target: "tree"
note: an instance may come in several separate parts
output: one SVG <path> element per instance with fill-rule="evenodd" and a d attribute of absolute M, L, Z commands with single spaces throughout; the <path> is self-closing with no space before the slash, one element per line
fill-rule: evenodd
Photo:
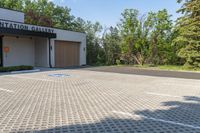
<path fill-rule="evenodd" d="M 50 2 L 47 0 L 24 0 L 24 7 L 23 12 L 25 12 L 25 23 L 33 24 L 35 25 L 48 26 L 53 27 L 52 12 L 53 14 L 52 10 L 53 11 L 55 5 L 51 2 Z"/>
<path fill-rule="evenodd" d="M 134 44 L 135 44 L 137 37 L 137 28 L 139 27 L 139 23 L 138 18 L 139 11 L 134 9 L 125 9 L 125 10 L 122 14 L 122 16 L 121 23 L 118 25 L 121 33 L 122 39 L 121 50 L 122 48 L 122 60 L 123 60 L 128 64 L 130 64 L 134 62 L 133 53 Z"/>
<path fill-rule="evenodd" d="M 147 63 L 149 55 L 149 43 L 148 39 L 149 29 L 148 23 L 146 15 L 142 15 L 139 19 L 139 24 L 137 30 L 137 37 L 134 47 L 134 59 L 136 60 L 137 64 L 142 65 L 145 63 Z"/>
<path fill-rule="evenodd" d="M 100 34 L 102 30 L 102 26 L 97 22 L 93 24 L 92 22 L 88 21 L 87 21 L 84 27 L 85 29 L 85 30 L 87 37 L 86 39 L 87 43 L 87 64 L 91 65 L 102 64 L 106 61 L 104 61 L 104 56 L 103 47 L 101 45 L 101 40 L 99 34 Z"/>
<path fill-rule="evenodd" d="M 79 17 L 75 19 L 73 23 L 73 27 L 74 25 L 73 29 L 72 27 L 73 31 L 81 32 L 84 32 L 88 29 L 85 29 L 86 22 L 81 18 Z"/>
<path fill-rule="evenodd" d="M 149 35 L 150 41 L 150 59 L 151 63 L 156 64 L 163 64 L 167 62 L 168 61 L 164 61 L 167 59 L 169 50 L 171 50 L 171 45 L 170 38 L 172 30 L 172 22 L 170 18 L 171 16 L 168 14 L 166 9 L 162 10 L 157 12 L 158 13 L 151 12 L 148 14 L 147 23 L 148 26 L 150 31 Z"/>
<path fill-rule="evenodd" d="M 68 7 L 64 7 L 56 5 L 52 2 L 50 2 L 47 0 L 25 0 L 25 6 L 24 11 L 26 15 L 25 20 L 26 24 L 27 23 L 38 25 L 48 26 L 65 29 L 72 30 L 73 30 L 74 25 L 73 27 L 74 15 L 73 17 L 70 13 L 70 9 Z"/>
<path fill-rule="evenodd" d="M 22 0 L 0 0 L 0 7 L 8 8 L 9 9 L 18 10 L 22 11 L 24 7 L 23 8 L 24 1 Z"/>
<path fill-rule="evenodd" d="M 169 63 L 173 54 L 169 52 L 171 52 L 173 48 L 171 44 L 172 22 L 170 18 L 171 17 L 167 12 L 165 9 L 157 12 L 157 13 L 152 12 L 148 13 L 147 18 L 146 15 L 139 17 L 139 13 L 137 10 L 131 9 L 126 9 L 122 15 L 121 23 L 120 23 L 119 27 L 121 32 L 122 38 L 122 43 L 121 47 L 122 51 L 122 57 L 128 64 L 133 63 L 139 64 L 142 65 L 145 63 L 160 64 L 164 64 Z"/>
<path fill-rule="evenodd" d="M 178 3 L 184 2 L 181 9 L 179 10 L 178 11 L 178 12 L 183 14 L 183 16 L 178 19 L 177 22 L 176 29 L 179 34 L 177 38 L 173 40 L 176 45 L 181 45 L 181 49 L 179 50 L 178 54 L 180 57 L 185 59 L 186 61 L 185 65 L 187 66 L 196 67 L 200 67 L 200 1 L 198 0 L 177 0 Z"/>
<path fill-rule="evenodd" d="M 74 16 L 70 14 L 70 10 L 71 11 L 68 7 L 64 7 L 56 5 L 52 2 L 48 0 L 1 0 L 0 3 L 0 7 L 1 7 L 18 10 L 23 11 L 25 14 L 25 23 L 37 25 L 47 26 L 65 29 L 70 30 L 74 30 L 76 27 L 76 21 Z"/>
<path fill-rule="evenodd" d="M 74 30 L 74 26 L 75 28 L 74 24 L 75 18 L 72 14 L 71 16 L 70 12 L 71 10 L 67 7 L 56 6 L 53 11 L 52 20 L 53 18 L 53 24 L 55 27 L 64 29 L 69 30 Z"/>
<path fill-rule="evenodd" d="M 120 20 L 120 22 L 117 27 L 107 29 L 102 39 L 102 27 L 100 23 L 93 23 L 89 21 L 86 21 L 81 18 L 77 18 L 72 15 L 70 8 L 56 5 L 52 2 L 48 0 L 0 0 L 0 7 L 3 7 L 18 10 L 25 12 L 25 22 L 30 24 L 54 27 L 69 30 L 86 33 L 87 37 L 87 63 L 91 65 L 102 64 L 113 65 L 119 60 L 124 61 L 121 63 L 130 64 L 137 64 L 141 65 L 146 64 L 174 64 L 178 65 L 183 64 L 195 67 L 200 67 L 200 17 L 200 4 L 199 0 L 176 0 L 180 3 L 184 2 L 182 8 L 178 12 L 184 13 L 184 16 L 179 18 L 175 26 L 173 24 L 170 17 L 171 17 L 165 9 L 157 12 L 150 12 L 146 15 L 139 16 L 139 10 L 131 9 L 125 9 Z M 171 44 L 173 39 L 173 45 Z"/>
<path fill-rule="evenodd" d="M 103 40 L 103 46 L 105 53 L 105 63 L 108 65 L 112 65 L 116 64 L 116 60 L 119 60 L 120 54 L 120 43 L 121 39 L 119 34 L 119 30 L 115 27 L 116 28 L 111 27 L 110 28 L 106 28 L 104 32 L 102 40 Z M 108 32 L 106 34 L 106 31 L 110 31 Z"/>
<path fill-rule="evenodd" d="M 81 32 L 85 32 L 87 35 L 87 60 L 88 64 L 103 64 L 105 61 L 104 56 L 105 56 L 100 37 L 99 35 L 102 29 L 102 26 L 98 22 L 94 24 L 88 21 L 84 21 L 84 20 L 80 18 L 76 18 L 72 15 L 70 13 L 71 10 L 67 7 L 59 6 L 48 0 L 1 0 L 0 3 L 0 7 L 8 8 L 23 11 L 25 14 L 25 23 L 37 25 L 47 26 L 65 29 L 68 30 L 76 31 Z"/>

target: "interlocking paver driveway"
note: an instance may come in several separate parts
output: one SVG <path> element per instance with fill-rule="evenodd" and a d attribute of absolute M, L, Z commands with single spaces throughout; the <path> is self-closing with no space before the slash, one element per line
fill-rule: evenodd
<path fill-rule="evenodd" d="M 130 75 L 112 73 L 96 72 L 84 70 L 60 70 L 54 71 L 27 74 L 5 75 L 0 76 L 0 133 L 13 133 L 17 132 L 21 133 L 25 132 L 58 133 L 112 133 L 110 132 L 117 133 L 200 133 L 200 80 L 185 79 L 157 77 Z M 51 74 L 68 74 L 68 77 L 53 77 L 48 75 Z"/>

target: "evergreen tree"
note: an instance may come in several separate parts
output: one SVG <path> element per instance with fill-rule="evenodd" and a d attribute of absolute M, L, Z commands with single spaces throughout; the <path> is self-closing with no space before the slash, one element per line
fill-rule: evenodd
<path fill-rule="evenodd" d="M 180 12 L 185 15 L 184 16 L 179 18 L 177 22 L 176 28 L 179 34 L 179 36 L 174 40 L 175 44 L 181 45 L 182 48 L 179 50 L 178 55 L 186 60 L 186 61 L 185 65 L 195 67 L 200 67 L 200 0 L 177 0 L 177 2 L 182 3 L 183 1 L 183 5 L 182 8 L 177 12 Z"/>

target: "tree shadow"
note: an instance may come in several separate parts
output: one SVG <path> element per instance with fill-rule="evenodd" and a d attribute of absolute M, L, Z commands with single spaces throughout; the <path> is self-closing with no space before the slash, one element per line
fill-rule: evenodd
<path fill-rule="evenodd" d="M 154 111 L 149 110 L 145 110 L 133 112 L 126 114 L 117 114 L 112 117 L 106 118 L 100 121 L 95 123 L 85 124 L 81 124 L 69 125 L 58 127 L 42 130 L 30 130 L 26 132 L 43 133 L 200 133 L 200 97 L 188 96 L 183 97 L 184 101 L 172 101 L 161 103 L 162 106 L 168 109 L 158 109 Z"/>

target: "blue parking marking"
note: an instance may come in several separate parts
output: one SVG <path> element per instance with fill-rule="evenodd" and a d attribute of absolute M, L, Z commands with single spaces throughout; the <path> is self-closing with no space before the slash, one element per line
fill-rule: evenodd
<path fill-rule="evenodd" d="M 60 77 L 61 78 L 66 77 L 70 77 L 70 75 L 66 74 L 50 74 L 47 76 L 54 77 Z"/>

